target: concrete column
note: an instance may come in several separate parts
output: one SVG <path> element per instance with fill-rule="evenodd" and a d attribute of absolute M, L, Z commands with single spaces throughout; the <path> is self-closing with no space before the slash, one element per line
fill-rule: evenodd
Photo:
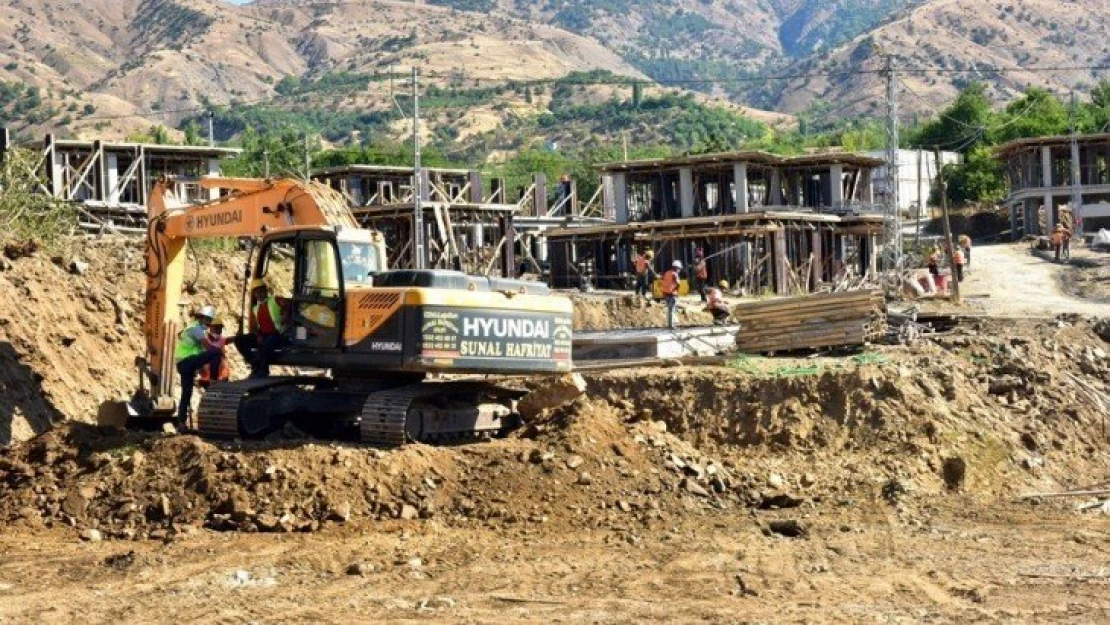
<path fill-rule="evenodd" d="M 693 182 L 692 169 L 688 167 L 684 167 L 679 169 L 679 193 L 681 217 L 694 217 L 694 203 L 695 205 Z"/>
<path fill-rule="evenodd" d="M 476 204 L 482 203 L 483 197 L 483 184 L 481 172 L 471 170 L 468 175 L 470 185 L 469 196 L 469 202 Z"/>
<path fill-rule="evenodd" d="M 1016 204 L 1011 204 L 1009 208 L 1010 210 L 1010 220 L 1011 240 L 1015 242 L 1018 238 L 1017 231 L 1017 212 L 1018 208 Z"/>
<path fill-rule="evenodd" d="M 217 158 L 210 158 L 207 162 L 207 171 L 206 175 L 210 177 L 216 177 L 220 176 L 220 160 Z M 209 189 L 208 194 L 208 200 L 217 200 L 220 196 L 220 189 Z"/>
<path fill-rule="evenodd" d="M 781 206 L 783 203 L 782 189 L 781 172 L 777 169 L 772 169 L 770 177 L 770 188 L 769 201 L 772 206 Z"/>
<path fill-rule="evenodd" d="M 1043 203 L 1046 213 L 1047 229 L 1051 231 L 1057 221 L 1053 204 L 1052 187 L 1053 187 L 1051 150 L 1049 146 L 1042 146 L 1041 150 L 1042 168 Z"/>
<path fill-rule="evenodd" d="M 750 211 L 748 198 L 749 192 L 748 188 L 747 163 L 736 163 L 733 168 L 734 178 L 734 205 L 736 213 L 747 213 Z"/>
<path fill-rule="evenodd" d="M 823 254 L 822 243 L 822 234 L 819 228 L 811 232 L 811 245 L 813 257 L 812 270 L 812 279 L 815 284 L 824 280 Z"/>
<path fill-rule="evenodd" d="M 784 229 L 780 228 L 774 232 L 773 238 L 774 284 L 776 294 L 783 295 L 787 295 L 788 285 L 786 277 L 786 234 Z"/>
<path fill-rule="evenodd" d="M 615 173 L 610 176 L 612 191 L 613 207 L 606 207 L 607 212 L 614 215 L 616 224 L 627 224 L 629 221 L 629 210 L 627 190 L 627 181 L 626 174 L 622 173 Z"/>
<path fill-rule="evenodd" d="M 843 165 L 832 165 L 830 168 L 830 204 L 835 207 L 840 206 L 844 203 L 843 186 Z"/>
<path fill-rule="evenodd" d="M 106 189 L 105 190 L 107 202 L 112 205 L 118 205 L 120 201 L 119 176 L 118 155 L 114 153 L 106 153 L 105 156 Z"/>

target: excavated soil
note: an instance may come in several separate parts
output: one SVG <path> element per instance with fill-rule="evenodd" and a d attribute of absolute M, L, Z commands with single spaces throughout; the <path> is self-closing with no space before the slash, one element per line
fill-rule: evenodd
<path fill-rule="evenodd" d="M 601 293 L 597 294 L 575 294 L 570 295 L 574 305 L 574 330 L 579 331 L 600 331 L 633 328 L 662 328 L 667 326 L 667 316 L 665 304 L 630 294 Z M 704 311 L 704 304 L 696 297 L 683 297 L 680 301 L 676 317 L 676 324 L 681 326 L 694 325 L 706 325 L 712 322 L 712 317 Z"/>
<path fill-rule="evenodd" d="M 108 246 L 80 252 L 94 266 L 82 277 L 45 258 L 20 258 L 0 279 L 33 295 L 31 320 L 12 317 L 0 329 L 12 355 L 0 363 L 5 398 L 19 414 L 44 415 L 36 435 L 0 452 L 0 621 L 350 621 L 431 619 L 454 622 L 839 621 L 993 620 L 1099 622 L 1110 618 L 1110 578 L 1106 577 L 1110 517 L 1093 497 L 1016 500 L 1019 495 L 1095 485 L 1110 480 L 1110 441 L 1104 429 L 1107 416 L 1090 395 L 1110 392 L 1110 323 L 1076 316 L 1020 321 L 985 320 L 907 347 L 883 347 L 845 358 L 738 358 L 721 366 L 640 368 L 587 374 L 586 396 L 542 415 L 505 439 L 447 447 L 414 445 L 393 451 L 310 439 L 212 443 L 194 437 L 119 431 L 95 427 L 95 401 L 131 387 L 141 283 L 130 276 L 105 276 L 114 256 L 138 250 Z M 663 310 L 631 299 L 581 302 L 575 327 L 631 326 Z M 230 256 L 212 261 L 207 291 L 225 308 L 236 295 L 219 284 L 221 271 L 234 284 L 238 265 Z M 117 325 L 115 300 L 132 305 Z"/>

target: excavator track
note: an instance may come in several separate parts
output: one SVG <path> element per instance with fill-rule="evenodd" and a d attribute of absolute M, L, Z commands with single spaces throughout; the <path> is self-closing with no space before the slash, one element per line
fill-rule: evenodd
<path fill-rule="evenodd" d="M 228 439 L 240 437 L 241 433 L 239 412 L 243 401 L 246 397 L 265 389 L 295 383 L 295 378 L 266 378 L 265 379 L 245 380 L 215 384 L 210 387 L 201 399 L 196 417 L 198 432 L 205 437 Z"/>
<path fill-rule="evenodd" d="M 398 388 L 371 394 L 366 401 L 362 411 L 359 425 L 360 431 L 360 440 L 365 443 L 379 446 L 396 447 L 404 445 L 408 441 L 407 424 L 408 412 L 414 400 L 430 391 L 425 384 L 414 384 Z"/>
<path fill-rule="evenodd" d="M 252 388 L 241 383 L 227 383 L 214 385 L 210 387 L 201 400 L 197 414 L 197 428 L 199 433 L 205 437 L 229 439 L 238 437 L 240 433 L 238 415 L 242 399 L 250 393 Z"/>

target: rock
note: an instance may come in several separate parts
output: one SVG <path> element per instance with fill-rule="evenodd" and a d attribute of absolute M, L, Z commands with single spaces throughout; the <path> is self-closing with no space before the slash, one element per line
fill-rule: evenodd
<path fill-rule="evenodd" d="M 807 472 L 803 474 L 800 482 L 802 487 L 808 488 L 813 486 L 816 484 L 817 480 L 816 476 L 812 473 Z"/>
<path fill-rule="evenodd" d="M 446 596 L 440 596 L 433 599 L 430 603 L 431 607 L 444 608 L 454 608 L 456 605 L 456 601 L 452 597 Z"/>
<path fill-rule="evenodd" d="M 759 507 L 763 509 L 785 509 L 798 507 L 805 501 L 804 498 L 799 497 L 784 491 L 772 491 L 764 494 L 760 502 Z"/>
<path fill-rule="evenodd" d="M 364 577 L 374 573 L 376 570 L 376 566 L 370 563 L 361 561 L 357 562 L 354 562 L 349 565 L 346 570 L 347 575 Z"/>
<path fill-rule="evenodd" d="M 129 471 L 133 471 L 141 467 L 145 460 L 145 454 L 140 451 L 136 451 L 124 461 L 123 466 Z"/>
<path fill-rule="evenodd" d="M 352 505 L 348 502 L 345 501 L 341 503 L 328 506 L 327 519 L 330 520 L 344 523 L 350 521 L 352 514 Z"/>
<path fill-rule="evenodd" d="M 98 542 L 102 540 L 102 535 L 99 530 L 90 528 L 85 530 L 81 531 L 79 535 L 82 540 L 89 542 Z"/>
<path fill-rule="evenodd" d="M 908 490 L 903 483 L 896 479 L 890 479 L 882 486 L 881 493 L 882 497 L 890 504 L 896 504 Z"/>
<path fill-rule="evenodd" d="M 954 491 L 960 489 L 965 481 L 967 464 L 961 457 L 951 457 L 944 460 L 942 467 L 942 476 L 948 489 Z"/>
<path fill-rule="evenodd" d="M 403 520 L 413 520 L 419 517 L 419 510 L 412 505 L 404 504 L 399 513 L 399 517 Z"/>
<path fill-rule="evenodd" d="M 89 504 L 92 498 L 95 497 L 95 490 L 88 487 L 84 487 L 70 490 L 63 501 L 61 508 L 64 513 L 75 518 L 84 518 Z"/>
<path fill-rule="evenodd" d="M 254 520 L 260 531 L 267 532 L 275 532 L 279 530 L 281 526 L 280 520 L 274 515 L 264 513 L 256 516 Z"/>
<path fill-rule="evenodd" d="M 538 449 L 532 449 L 528 456 L 528 461 L 534 464 L 541 464 L 544 459 L 544 454 Z"/>
<path fill-rule="evenodd" d="M 584 471 L 579 474 L 577 480 L 577 484 L 582 485 L 589 485 L 593 483 L 593 479 L 590 473 Z"/>
<path fill-rule="evenodd" d="M 163 424 L 162 429 L 162 433 L 170 435 L 174 435 L 178 433 L 178 431 L 174 424 L 169 422 Z"/>
<path fill-rule="evenodd" d="M 769 532 L 791 538 L 801 538 L 807 536 L 808 532 L 806 528 L 796 520 L 792 519 L 786 520 L 773 520 L 768 523 L 768 528 Z"/>
<path fill-rule="evenodd" d="M 631 511 L 631 505 L 627 501 L 621 500 L 617 500 L 617 508 L 623 512 L 627 513 Z"/>
<path fill-rule="evenodd" d="M 407 567 L 414 569 L 418 569 L 422 568 L 424 563 L 421 558 L 417 557 L 413 557 L 406 561 Z"/>
<path fill-rule="evenodd" d="M 712 496 L 709 491 L 692 479 L 687 478 L 683 480 L 681 485 L 686 491 L 694 495 L 707 498 Z"/>
<path fill-rule="evenodd" d="M 1040 467 L 1044 465 L 1044 459 L 1039 456 L 1029 456 L 1022 460 L 1022 467 L 1028 470 L 1032 470 Z"/>
<path fill-rule="evenodd" d="M 573 401 L 584 394 L 586 390 L 586 382 L 580 374 L 573 373 L 562 376 L 529 393 L 518 403 L 518 410 L 522 417 L 527 420 L 535 418 L 545 410 L 559 408 Z"/>
<path fill-rule="evenodd" d="M 773 473 L 768 477 L 767 484 L 773 488 L 778 489 L 783 487 L 785 483 L 783 476 L 777 473 Z"/>
<path fill-rule="evenodd" d="M 69 265 L 68 269 L 70 273 L 75 275 L 82 276 L 89 270 L 89 264 L 78 260 L 73 260 Z"/>
<path fill-rule="evenodd" d="M 584 463 L 584 459 L 580 456 L 576 455 L 572 455 L 566 460 L 566 464 L 567 468 L 572 469 L 576 469 Z"/>

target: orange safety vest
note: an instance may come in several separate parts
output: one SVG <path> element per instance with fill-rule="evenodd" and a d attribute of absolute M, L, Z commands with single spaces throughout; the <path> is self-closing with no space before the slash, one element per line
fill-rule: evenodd
<path fill-rule="evenodd" d="M 678 272 L 672 269 L 665 272 L 662 278 L 661 290 L 664 296 L 674 296 L 678 294 L 679 284 Z"/>
<path fill-rule="evenodd" d="M 695 274 L 698 279 L 703 281 L 708 278 L 707 267 L 706 261 L 703 259 L 697 262 L 695 269 Z"/>
<path fill-rule="evenodd" d="M 1063 233 L 1060 231 L 1054 231 L 1050 238 L 1052 245 L 1057 246 L 1062 244 L 1063 240 Z"/>
<path fill-rule="evenodd" d="M 634 262 L 637 275 L 642 275 L 646 273 L 650 264 L 650 263 L 646 257 L 642 255 L 635 256 Z"/>
<path fill-rule="evenodd" d="M 957 265 L 961 265 L 965 264 L 965 260 L 964 255 L 962 251 L 957 250 L 953 256 L 954 263 Z"/>

